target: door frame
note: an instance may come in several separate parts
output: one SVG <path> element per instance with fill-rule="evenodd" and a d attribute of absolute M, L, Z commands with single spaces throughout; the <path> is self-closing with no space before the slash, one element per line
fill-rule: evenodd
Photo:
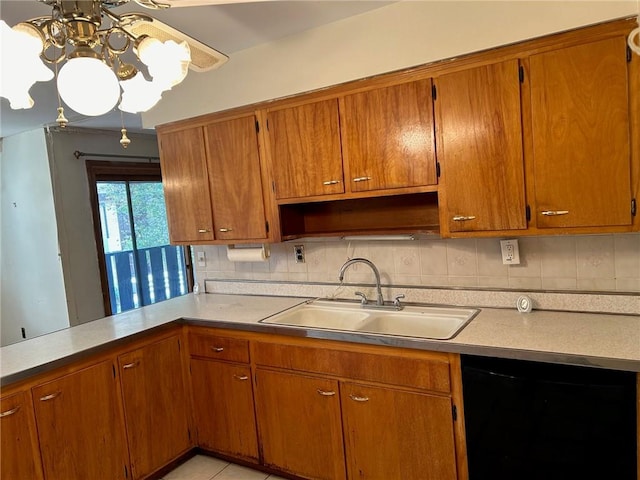
<path fill-rule="evenodd" d="M 97 185 L 97 181 L 162 181 L 161 171 L 159 162 L 125 162 L 86 160 L 86 167 L 89 186 L 89 194 L 92 213 L 94 235 L 97 253 L 103 302 L 106 316 L 113 315 L 109 287 L 102 236 Z M 182 246 L 185 260 L 187 287 L 187 291 L 192 291 L 194 280 L 190 246 Z"/>

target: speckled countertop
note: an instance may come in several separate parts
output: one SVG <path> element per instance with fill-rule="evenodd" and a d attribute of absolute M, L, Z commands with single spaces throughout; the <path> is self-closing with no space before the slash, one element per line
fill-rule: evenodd
<path fill-rule="evenodd" d="M 5 385 L 68 362 L 118 341 L 132 337 L 181 319 L 190 323 L 246 330 L 392 346 L 572 364 L 599 366 L 608 368 L 640 372 L 640 316 L 611 314 L 546 311 L 537 310 L 527 314 L 520 314 L 515 309 L 485 308 L 453 339 L 445 341 L 289 327 L 259 323 L 262 319 L 304 302 L 306 298 L 253 295 L 209 294 L 188 295 L 115 316 L 108 317 L 4 347 L 0 348 L 0 370 L 1 384 Z"/>

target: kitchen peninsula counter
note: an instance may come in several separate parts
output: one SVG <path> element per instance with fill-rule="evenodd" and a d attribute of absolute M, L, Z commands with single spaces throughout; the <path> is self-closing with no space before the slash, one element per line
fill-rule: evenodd
<path fill-rule="evenodd" d="M 515 309 L 485 308 L 456 336 L 449 340 L 436 340 L 302 328 L 260 323 L 260 320 L 305 302 L 307 298 L 274 296 L 218 294 L 188 295 L 48 334 L 0 348 L 0 377 L 3 386 L 66 364 L 105 348 L 110 348 L 119 342 L 128 341 L 177 322 L 224 328 L 390 346 L 580 365 L 587 365 L 622 370 L 640 372 L 640 316 L 611 314 L 548 311 L 536 310 L 527 314 L 518 313 Z"/>

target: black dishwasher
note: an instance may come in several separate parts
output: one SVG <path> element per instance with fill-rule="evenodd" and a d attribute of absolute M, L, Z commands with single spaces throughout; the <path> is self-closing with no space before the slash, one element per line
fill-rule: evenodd
<path fill-rule="evenodd" d="M 462 355 L 463 392 L 470 480 L 636 480 L 637 435 L 636 430 L 636 373 L 514 360 Z"/>

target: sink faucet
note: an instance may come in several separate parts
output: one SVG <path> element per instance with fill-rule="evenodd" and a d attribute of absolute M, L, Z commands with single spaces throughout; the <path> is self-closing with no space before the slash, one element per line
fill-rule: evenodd
<path fill-rule="evenodd" d="M 341 283 L 344 278 L 345 271 L 352 265 L 358 263 L 363 263 L 369 266 L 372 270 L 375 276 L 377 293 L 377 299 L 376 306 L 383 306 L 384 302 L 383 295 L 381 290 L 381 286 L 379 270 L 377 268 L 370 260 L 363 258 L 353 258 L 344 263 L 341 268 L 339 274 L 339 279 Z"/>

